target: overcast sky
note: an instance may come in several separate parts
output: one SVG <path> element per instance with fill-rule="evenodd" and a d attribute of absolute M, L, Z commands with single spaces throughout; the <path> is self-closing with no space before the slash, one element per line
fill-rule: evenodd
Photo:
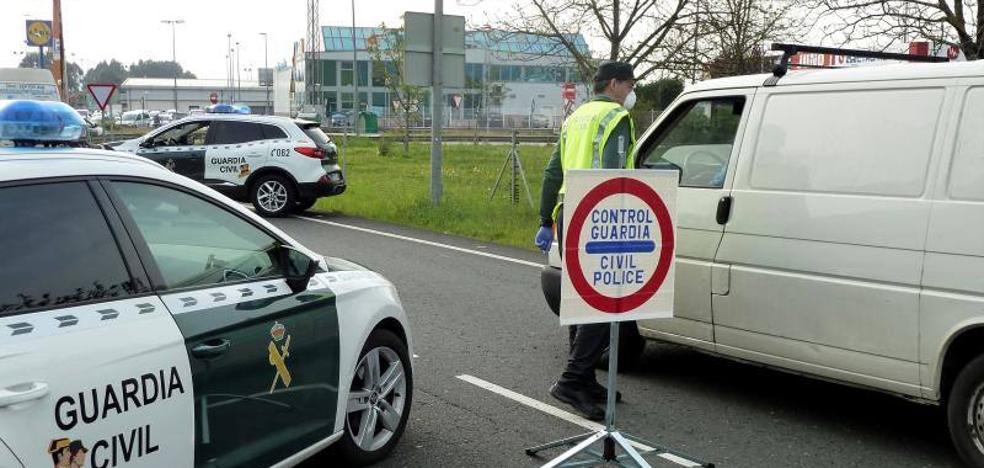
<path fill-rule="evenodd" d="M 183 19 L 185 23 L 177 26 L 176 49 L 178 63 L 201 78 L 225 78 L 227 33 L 241 44 L 240 62 L 243 68 L 262 67 L 264 59 L 264 42 L 260 32 L 269 33 L 269 62 L 271 66 L 291 55 L 293 42 L 305 36 L 306 0 L 92 0 L 62 0 L 65 47 L 69 59 L 88 69 L 100 61 L 114 58 L 128 65 L 140 59 L 171 60 L 171 33 L 169 25 L 160 23 L 164 19 Z M 26 52 L 37 50 L 25 46 L 25 19 L 52 19 L 52 0 L 0 0 L 0 67 L 16 67 Z M 360 26 L 398 25 L 403 11 L 433 12 L 434 0 L 356 0 L 356 24 Z M 509 7 L 514 0 L 444 0 L 444 13 L 465 15 L 470 24 L 483 24 L 487 11 L 494 12 Z M 321 0 L 320 20 L 321 25 L 349 25 L 352 17 L 351 0 Z"/>

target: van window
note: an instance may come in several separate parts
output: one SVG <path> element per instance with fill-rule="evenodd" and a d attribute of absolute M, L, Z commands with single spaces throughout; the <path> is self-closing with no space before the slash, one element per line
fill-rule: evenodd
<path fill-rule="evenodd" d="M 930 157 L 944 94 L 942 88 L 774 94 L 768 98 L 758 133 L 752 166 L 750 183 L 752 187 L 762 189 L 916 197 L 924 191 Z"/>
<path fill-rule="evenodd" d="M 642 165 L 649 168 L 664 167 L 669 163 L 682 171 L 680 178 L 680 186 L 685 187 L 720 188 L 723 184 L 733 146 L 744 108 L 745 101 L 744 97 L 723 97 L 713 99 L 697 100 L 682 104 L 675 109 L 667 121 L 665 129 L 658 130 L 652 143 L 643 149 Z"/>
<path fill-rule="evenodd" d="M 984 134 L 981 130 L 984 126 L 984 88 L 976 87 L 968 91 L 962 112 L 959 131 L 950 172 L 949 193 L 951 198 L 969 200 L 984 201 Z"/>

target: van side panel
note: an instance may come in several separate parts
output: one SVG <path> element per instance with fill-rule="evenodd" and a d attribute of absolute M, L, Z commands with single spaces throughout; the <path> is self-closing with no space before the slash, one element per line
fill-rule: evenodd
<path fill-rule="evenodd" d="M 931 398 L 939 398 L 941 360 L 952 337 L 961 331 L 984 323 L 984 131 L 984 79 L 977 79 L 973 86 L 959 88 L 954 92 L 957 96 L 956 123 L 947 126 L 949 135 L 945 163 L 941 170 L 930 222 L 923 279 L 924 291 L 922 301 L 920 352 L 927 363 L 923 375 L 923 384 L 932 389 Z"/>
<path fill-rule="evenodd" d="M 902 82 L 774 87 L 760 92 L 748 131 L 733 190 L 733 212 L 715 262 L 731 264 L 730 293 L 713 296 L 715 332 L 719 352 L 766 362 L 797 370 L 911 395 L 921 395 L 918 362 L 920 279 L 931 203 L 927 195 L 940 146 L 937 136 L 946 93 L 941 81 Z"/>

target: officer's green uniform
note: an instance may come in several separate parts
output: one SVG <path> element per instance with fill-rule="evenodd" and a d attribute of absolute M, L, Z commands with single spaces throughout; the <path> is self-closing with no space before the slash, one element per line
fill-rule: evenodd
<path fill-rule="evenodd" d="M 608 96 L 600 95 L 581 106 L 565 120 L 558 143 L 545 169 L 541 196 L 540 219 L 542 226 L 552 226 L 556 216 L 559 196 L 566 192 L 564 177 L 567 169 L 617 168 L 632 168 L 634 164 L 632 150 L 635 143 L 635 135 L 634 126 L 627 110 Z"/>
<path fill-rule="evenodd" d="M 555 219 L 559 222 L 558 241 L 562 241 L 562 211 L 558 202 L 559 196 L 566 192 L 565 174 L 568 169 L 581 169 L 604 168 L 610 169 L 633 168 L 634 164 L 632 151 L 635 143 L 634 126 L 627 110 L 608 96 L 600 95 L 581 106 L 565 120 L 558 143 L 544 173 L 540 212 L 541 226 L 552 226 Z M 557 384 L 573 389 L 589 390 L 598 386 L 594 372 L 594 365 L 608 342 L 609 324 L 588 324 L 570 327 L 570 350 L 566 368 Z"/>

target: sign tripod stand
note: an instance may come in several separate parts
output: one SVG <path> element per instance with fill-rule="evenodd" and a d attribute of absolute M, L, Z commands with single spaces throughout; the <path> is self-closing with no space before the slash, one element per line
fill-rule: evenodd
<path fill-rule="evenodd" d="M 511 167 L 511 175 L 510 198 L 513 205 L 518 204 L 519 191 L 517 176 L 518 174 L 525 190 L 530 208 L 534 210 L 534 205 L 530 189 L 517 150 L 518 145 L 517 132 L 514 130 L 512 134 L 512 140 L 511 149 L 505 160 L 492 189 L 489 200 L 493 199 L 499 187 L 507 167 Z"/>
<path fill-rule="evenodd" d="M 605 427 L 601 430 L 555 441 L 525 449 L 527 456 L 536 456 L 539 452 L 560 447 L 571 447 L 566 451 L 541 467 L 550 468 L 593 466 L 598 464 L 611 463 L 620 467 L 652 468 L 643 457 L 654 455 L 682 462 L 689 462 L 690 466 L 698 466 L 706 468 L 714 468 L 714 464 L 698 461 L 687 455 L 664 448 L 622 432 L 614 427 L 619 338 L 619 322 L 611 322 L 608 367 L 607 399 L 605 417 Z M 592 448 L 599 440 L 602 444 L 602 452 Z M 616 448 L 620 448 L 622 453 L 618 455 Z"/>

